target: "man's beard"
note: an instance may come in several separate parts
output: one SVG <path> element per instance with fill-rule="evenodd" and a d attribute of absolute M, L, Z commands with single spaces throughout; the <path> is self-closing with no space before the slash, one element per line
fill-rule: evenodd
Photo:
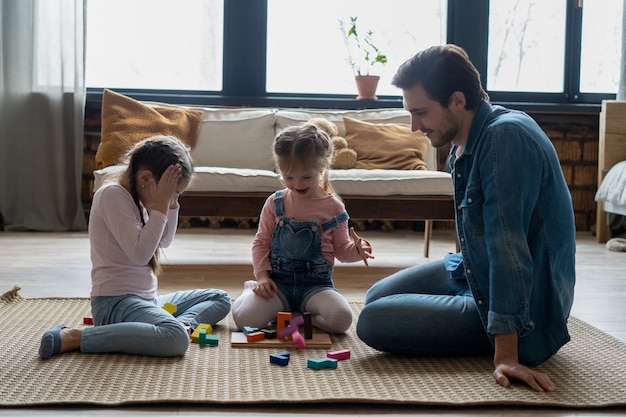
<path fill-rule="evenodd" d="M 434 147 L 439 148 L 445 146 L 449 144 L 457 137 L 459 129 L 458 124 L 455 119 L 454 119 L 450 110 L 446 108 L 446 118 L 444 119 L 445 123 L 440 130 L 441 134 L 437 136 L 437 141 L 433 142 L 432 138 L 428 138 L 431 140 L 431 143 Z"/>

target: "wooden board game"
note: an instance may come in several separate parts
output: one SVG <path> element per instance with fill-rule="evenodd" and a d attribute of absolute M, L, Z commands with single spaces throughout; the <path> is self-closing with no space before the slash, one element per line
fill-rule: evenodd
<path fill-rule="evenodd" d="M 273 339 L 265 339 L 260 341 L 248 342 L 246 336 L 243 332 L 231 332 L 231 347 L 261 347 L 282 348 L 297 347 L 295 343 L 291 340 Z M 330 335 L 326 333 L 313 333 L 312 339 L 306 339 L 306 348 L 321 348 L 326 349 L 331 347 L 332 343 L 330 339 Z"/>

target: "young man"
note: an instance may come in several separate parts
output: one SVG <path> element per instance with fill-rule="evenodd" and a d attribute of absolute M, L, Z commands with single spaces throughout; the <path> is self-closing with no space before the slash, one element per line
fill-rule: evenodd
<path fill-rule="evenodd" d="M 447 255 L 441 260 L 408 268 L 378 282 L 369 289 L 357 326 L 357 333 L 364 342 L 376 349 L 393 353 L 421 355 L 451 355 L 494 354 L 495 380 L 507 388 L 512 380 L 521 380 L 537 391 L 552 391 L 557 389 L 548 375 L 529 368 L 545 361 L 570 339 L 567 323 L 573 299 L 575 278 L 575 226 L 570 194 L 553 145 L 533 119 L 523 113 L 490 104 L 480 82 L 480 76 L 464 50 L 454 45 L 432 47 L 417 54 L 400 66 L 391 83 L 402 90 L 404 106 L 411 114 L 412 129 L 422 131 L 436 148 L 451 144 L 450 159 L 454 185 L 457 231 L 461 252 Z"/>

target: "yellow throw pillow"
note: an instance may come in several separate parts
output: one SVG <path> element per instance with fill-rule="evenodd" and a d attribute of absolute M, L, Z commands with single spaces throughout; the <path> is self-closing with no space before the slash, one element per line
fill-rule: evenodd
<path fill-rule="evenodd" d="M 357 161 L 354 168 L 367 169 L 392 169 L 415 170 L 426 170 L 427 166 L 424 161 L 427 150 L 427 137 L 419 131 L 412 133 L 410 125 L 395 123 L 379 124 L 366 122 L 343 116 L 348 146 L 357 152 Z"/>
<path fill-rule="evenodd" d="M 203 111 L 199 109 L 190 109 L 172 106 L 152 107 L 131 98 L 105 88 L 102 101 L 101 124 L 101 140 L 95 156 L 96 168 L 100 169 L 120 163 L 134 144 L 148 137 L 159 135 L 168 135 L 177 137 L 191 149 L 195 147 L 202 121 Z"/>

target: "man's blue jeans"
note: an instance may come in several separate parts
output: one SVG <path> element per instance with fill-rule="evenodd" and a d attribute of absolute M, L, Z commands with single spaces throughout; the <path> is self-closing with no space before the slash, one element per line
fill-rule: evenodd
<path fill-rule="evenodd" d="M 391 353 L 427 356 L 440 355 L 460 355 L 493 353 L 493 349 L 480 318 L 476 304 L 465 279 L 453 279 L 447 271 L 443 259 L 405 269 L 375 283 L 367 292 L 364 307 L 359 316 L 357 324 L 357 334 L 368 345 L 378 350 Z"/>
<path fill-rule="evenodd" d="M 87 353 L 99 353 L 112 352 L 167 357 L 184 355 L 189 345 L 189 336 L 181 323 L 189 324 L 194 329 L 199 323 L 215 324 L 226 316 L 230 310 L 230 297 L 225 291 L 214 289 L 182 291 L 160 296 L 154 299 L 147 299 L 132 295 L 95 297 L 91 303 L 94 326 L 83 329 L 81 344 L 81 351 Z M 174 316 L 162 308 L 167 302 L 178 306 Z"/>

